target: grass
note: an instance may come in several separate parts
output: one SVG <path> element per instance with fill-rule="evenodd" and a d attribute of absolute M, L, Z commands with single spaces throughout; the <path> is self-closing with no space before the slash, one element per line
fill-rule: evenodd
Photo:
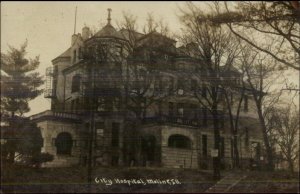
<path fill-rule="evenodd" d="M 273 172 L 261 171 L 251 171 L 247 173 L 248 176 L 232 188 L 229 192 L 242 193 L 299 193 L 299 173 L 291 173 L 287 171 L 277 171 Z"/>
<path fill-rule="evenodd" d="M 211 171 L 205 171 L 185 169 L 146 168 L 120 168 L 94 168 L 92 176 L 93 178 L 93 184 L 91 188 L 91 192 L 96 193 L 139 193 L 143 192 L 150 193 L 201 193 L 205 191 L 215 183 L 212 178 Z M 87 182 L 87 168 L 83 167 L 57 168 L 34 169 L 13 165 L 3 165 L 1 171 L 1 177 L 2 189 L 4 193 L 86 193 L 90 191 Z M 299 173 L 291 173 L 284 171 L 267 172 L 263 171 L 252 171 L 248 172 L 238 171 L 235 173 L 246 173 L 248 176 L 232 188 L 229 192 L 242 193 L 260 193 L 264 192 L 271 193 L 299 193 L 298 187 L 299 177 Z M 177 179 L 182 183 L 177 185 L 159 184 L 148 184 L 144 185 L 138 184 L 113 184 L 109 186 L 102 184 L 97 184 L 94 180 L 96 177 L 114 180 L 115 178 L 122 179 L 141 179 L 145 181 L 148 179 L 158 179 L 162 180 L 171 179 Z M 223 176 L 230 171 L 222 171 Z"/>
<path fill-rule="evenodd" d="M 124 193 L 129 192 L 166 192 L 171 193 L 198 192 L 203 192 L 215 183 L 214 182 L 210 173 L 196 170 L 173 169 L 151 168 L 95 168 L 93 171 L 93 180 L 97 177 L 114 180 L 115 178 L 122 179 L 141 179 L 146 182 L 147 179 L 158 179 L 162 180 L 171 179 L 178 179 L 182 184 L 169 185 L 167 184 L 148 184 L 144 185 L 138 184 L 116 184 L 115 182 L 110 186 L 103 184 L 97 184 L 93 181 L 92 192 L 99 193 L 108 192 L 115 193 L 120 192 Z M 7 166 L 2 169 L 2 188 L 5 193 L 10 193 L 14 192 L 21 193 L 82 193 L 89 192 L 87 181 L 87 169 L 83 167 L 57 168 L 34 169 L 17 166 Z"/>

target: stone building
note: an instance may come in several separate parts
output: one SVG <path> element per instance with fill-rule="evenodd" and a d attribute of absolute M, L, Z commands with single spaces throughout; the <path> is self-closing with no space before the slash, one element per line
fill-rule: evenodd
<path fill-rule="evenodd" d="M 117 30 L 111 25 L 111 19 L 109 14 L 107 25 L 93 35 L 86 25 L 79 34 L 72 34 L 70 47 L 52 61 L 53 66 L 48 68 L 46 72 L 47 79 L 45 97 L 51 99 L 51 109 L 31 116 L 31 120 L 35 121 L 41 129 L 43 140 L 42 152 L 47 152 L 55 156 L 54 161 L 46 163 L 45 167 L 79 165 L 86 165 L 90 142 L 92 146 L 93 165 L 110 166 L 156 166 L 172 168 L 212 168 L 212 158 L 211 151 L 214 145 L 213 120 L 206 107 L 200 105 L 194 95 L 196 91 L 200 92 L 202 97 L 206 96 L 205 84 L 193 73 L 201 71 L 197 67 L 197 61 L 181 52 L 189 46 L 176 48 L 176 41 L 156 32 L 145 34 L 125 29 Z M 261 155 L 262 140 L 258 127 L 254 106 L 250 95 L 245 95 L 240 115 L 241 124 L 238 136 L 238 144 L 241 159 L 245 164 L 250 159 L 259 160 Z M 232 167 L 233 149 L 233 140 L 226 114 L 226 105 L 219 109 L 223 116 L 220 123 L 221 135 L 219 152 L 223 168 L 228 168 Z M 240 75 L 234 68 L 227 70 L 237 87 L 242 80 Z M 237 98 L 241 95 L 237 92 L 232 98 Z M 233 103 L 233 110 L 237 103 Z"/>

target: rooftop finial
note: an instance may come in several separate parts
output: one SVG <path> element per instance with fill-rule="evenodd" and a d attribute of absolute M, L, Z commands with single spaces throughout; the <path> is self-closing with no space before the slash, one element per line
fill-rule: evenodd
<path fill-rule="evenodd" d="M 111 13 L 112 9 L 110 8 L 107 9 L 108 13 L 108 17 L 107 21 L 108 19 L 108 24 L 110 24 L 111 20 Z"/>

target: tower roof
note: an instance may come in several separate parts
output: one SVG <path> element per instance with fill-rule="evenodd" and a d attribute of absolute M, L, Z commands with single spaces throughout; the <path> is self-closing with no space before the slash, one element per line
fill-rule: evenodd
<path fill-rule="evenodd" d="M 107 9 L 108 11 L 108 16 L 107 21 L 108 21 L 106 25 L 99 31 L 93 36 L 97 37 L 111 37 L 115 38 L 124 39 L 123 35 L 114 28 L 111 24 L 111 11 L 113 11 L 109 8 Z"/>
<path fill-rule="evenodd" d="M 111 24 L 108 24 L 105 26 L 93 36 L 98 37 L 111 37 L 115 38 L 124 39 L 124 38 L 121 33 L 116 30 Z"/>

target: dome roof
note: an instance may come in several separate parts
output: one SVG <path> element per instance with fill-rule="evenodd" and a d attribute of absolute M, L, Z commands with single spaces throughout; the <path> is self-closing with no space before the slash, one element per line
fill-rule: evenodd
<path fill-rule="evenodd" d="M 108 23 L 106 26 L 105 26 L 93 36 L 98 37 L 111 37 L 115 38 L 124 39 L 123 35 L 115 29 L 112 25 Z"/>

